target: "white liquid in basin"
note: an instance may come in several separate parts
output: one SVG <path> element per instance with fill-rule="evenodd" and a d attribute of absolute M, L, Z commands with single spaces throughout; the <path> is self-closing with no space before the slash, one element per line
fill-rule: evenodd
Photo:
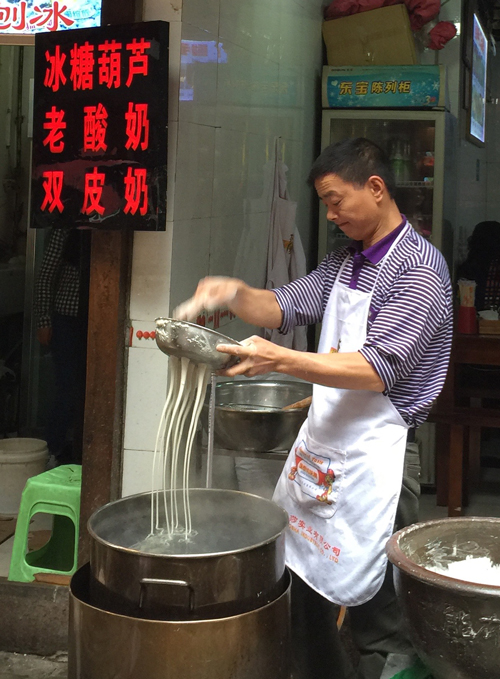
<path fill-rule="evenodd" d="M 494 565 L 489 557 L 483 557 L 477 558 L 469 556 L 465 559 L 450 563 L 447 567 L 435 566 L 426 566 L 427 570 L 453 578 L 477 584 L 500 586 L 500 565 Z"/>

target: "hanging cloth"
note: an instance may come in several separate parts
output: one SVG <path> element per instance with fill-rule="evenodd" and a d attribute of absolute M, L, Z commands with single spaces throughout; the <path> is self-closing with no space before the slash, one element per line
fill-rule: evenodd
<path fill-rule="evenodd" d="M 297 206 L 296 202 L 289 199 L 286 175 L 288 169 L 281 159 L 278 138 L 275 143 L 274 185 L 271 209 L 268 248 L 266 289 L 271 289 L 283 286 L 298 278 L 305 276 L 307 272 L 305 255 L 298 230 L 295 223 Z M 264 337 L 279 345 L 297 350 L 303 351 L 307 350 L 307 326 L 298 327 L 286 334 L 282 334 L 275 330 L 265 330 Z"/>

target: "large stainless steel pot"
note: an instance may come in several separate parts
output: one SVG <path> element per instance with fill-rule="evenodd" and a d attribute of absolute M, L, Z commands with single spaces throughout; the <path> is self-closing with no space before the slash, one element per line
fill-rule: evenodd
<path fill-rule="evenodd" d="M 192 526 L 198 533 L 191 543 L 179 545 L 169 553 L 150 553 L 140 544 L 150 531 L 151 493 L 130 496 L 106 505 L 93 514 L 88 523 L 91 540 L 90 560 L 92 600 L 101 602 L 109 610 L 133 616 L 173 620 L 215 618 L 240 614 L 268 603 L 283 592 L 285 567 L 284 534 L 288 521 L 287 513 L 275 504 L 262 498 L 237 491 L 210 489 L 192 489 L 191 494 Z"/>
<path fill-rule="evenodd" d="M 285 573 L 284 593 L 266 605 L 249 612 L 231 617 L 207 620 L 175 622 L 142 619 L 115 614 L 91 603 L 89 597 L 89 570 L 87 564 L 72 577 L 70 592 L 70 609 L 68 675 L 69 679 L 267 679 L 290 679 L 290 597 L 289 574 Z"/>

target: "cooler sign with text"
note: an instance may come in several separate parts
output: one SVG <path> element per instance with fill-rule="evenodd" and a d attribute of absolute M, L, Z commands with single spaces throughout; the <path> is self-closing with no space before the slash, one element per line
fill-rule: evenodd
<path fill-rule="evenodd" d="M 122 26 L 111 26 L 37 35 L 35 45 L 35 84 L 33 129 L 32 227 L 60 227 L 87 226 L 108 229 L 164 230 L 166 221 L 168 70 L 168 22 L 147 22 Z"/>

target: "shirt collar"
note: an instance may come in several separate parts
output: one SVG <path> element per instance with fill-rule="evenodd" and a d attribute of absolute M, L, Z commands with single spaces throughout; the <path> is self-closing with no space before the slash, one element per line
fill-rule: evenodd
<path fill-rule="evenodd" d="M 363 241 L 351 241 L 348 248 L 352 255 L 360 254 L 373 264 L 378 264 L 387 253 L 407 223 L 406 217 L 402 215 L 402 221 L 400 225 L 379 241 L 365 250 L 362 250 Z"/>

